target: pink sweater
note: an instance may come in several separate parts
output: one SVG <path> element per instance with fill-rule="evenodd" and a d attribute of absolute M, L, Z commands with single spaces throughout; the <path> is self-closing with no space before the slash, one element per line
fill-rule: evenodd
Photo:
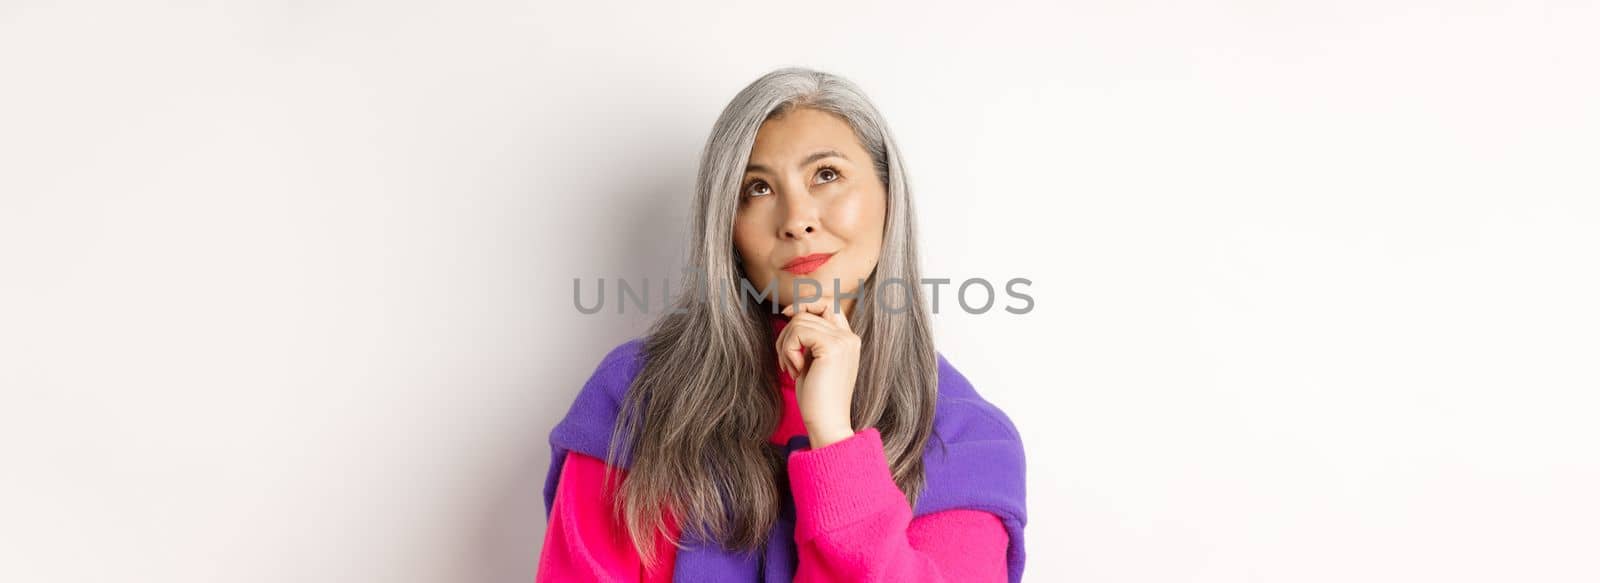
<path fill-rule="evenodd" d="M 796 510 L 795 537 L 799 553 L 795 582 L 919 581 L 1006 582 L 1008 536 L 999 518 L 988 512 L 961 508 L 915 517 L 906 499 L 894 483 L 877 429 L 869 427 L 846 439 L 821 448 L 797 450 L 788 457 L 788 472 Z M 647 570 L 626 536 L 626 529 L 611 519 L 610 508 L 615 491 L 602 491 L 605 461 L 570 451 L 563 463 L 538 570 L 538 581 L 671 582 L 676 549 L 665 536 L 657 535 L 654 549 L 666 559 Z M 769 443 L 782 446 L 793 436 L 806 434 L 792 378 L 780 371 L 785 412 Z M 667 523 L 672 538 L 679 535 L 676 524 Z M 775 319 L 775 327 L 780 331 L 787 320 Z"/>

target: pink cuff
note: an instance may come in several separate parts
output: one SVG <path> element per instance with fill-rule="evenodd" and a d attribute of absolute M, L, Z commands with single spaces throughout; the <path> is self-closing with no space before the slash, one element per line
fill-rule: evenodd
<path fill-rule="evenodd" d="M 788 459 L 789 478 L 796 508 L 796 542 L 804 542 L 890 508 L 897 503 L 910 509 L 906 499 L 893 480 L 883 448 L 879 431 L 873 427 L 868 427 L 845 439 L 821 448 L 794 451 Z"/>

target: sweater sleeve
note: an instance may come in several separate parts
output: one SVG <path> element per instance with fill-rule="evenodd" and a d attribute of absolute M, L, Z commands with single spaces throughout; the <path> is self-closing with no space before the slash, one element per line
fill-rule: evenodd
<path fill-rule="evenodd" d="M 869 427 L 846 439 L 818 449 L 797 451 L 790 455 L 788 467 L 796 508 L 796 538 L 800 559 L 795 581 L 816 582 L 938 581 L 1007 582 L 1006 552 L 1009 539 L 1000 518 L 989 512 L 954 508 L 913 519 L 913 511 L 892 479 L 878 429 Z"/>
<path fill-rule="evenodd" d="M 573 581 L 667 583 L 671 581 L 676 549 L 659 534 L 656 540 L 656 548 L 663 559 L 652 569 L 645 569 L 636 550 L 628 539 L 626 529 L 611 518 L 610 508 L 615 492 L 602 491 L 606 466 L 603 460 L 576 452 L 568 452 L 564 459 L 537 572 L 538 583 Z"/>

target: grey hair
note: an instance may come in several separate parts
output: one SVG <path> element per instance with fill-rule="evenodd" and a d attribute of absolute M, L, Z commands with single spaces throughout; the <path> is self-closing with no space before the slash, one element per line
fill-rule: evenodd
<path fill-rule="evenodd" d="M 848 321 L 863 343 L 851 413 L 852 429 L 878 428 L 894 480 L 913 506 L 925 484 L 922 454 L 932 433 L 937 387 L 937 362 L 927 305 L 921 289 L 912 198 L 901 155 L 882 115 L 855 84 L 837 75 L 794 66 L 766 73 L 736 94 L 715 122 L 701 156 L 694 197 L 687 273 L 674 306 L 654 323 L 644 342 L 645 363 L 623 401 L 607 461 L 612 468 L 622 459 L 632 459 L 613 509 L 614 518 L 626 522 L 633 543 L 647 563 L 655 560 L 651 539 L 668 515 L 682 530 L 732 549 L 755 549 L 764 541 L 781 507 L 782 453 L 766 442 L 779 423 L 782 409 L 769 308 L 740 290 L 744 275 L 733 245 L 733 227 L 744 170 L 761 123 L 802 107 L 832 113 L 847 122 L 870 157 L 886 193 L 886 217 L 879 263 L 862 288 Z M 892 296 L 902 301 L 886 300 L 877 292 L 885 282 L 896 282 Z"/>

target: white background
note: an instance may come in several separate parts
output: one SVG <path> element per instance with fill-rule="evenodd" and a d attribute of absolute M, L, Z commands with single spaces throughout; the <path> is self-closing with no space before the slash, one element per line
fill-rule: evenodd
<path fill-rule="evenodd" d="M 646 329 L 643 313 L 582 315 L 572 305 L 572 278 L 662 278 L 678 270 L 697 154 L 717 113 L 740 87 L 778 65 L 809 65 L 857 80 L 885 112 L 905 151 L 920 214 L 928 277 L 1032 278 L 1033 313 L 966 315 L 945 299 L 936 322 L 941 351 L 1020 427 L 1029 448 L 1028 580 L 1109 582 L 1600 581 L 1600 136 L 1600 8 L 1580 1 L 1119 2 L 1054 4 L 656 3 L 284 2 L 177 4 L 6 2 L 0 20 L 0 581 L 531 582 L 542 543 L 548 432 L 607 349 Z"/>

